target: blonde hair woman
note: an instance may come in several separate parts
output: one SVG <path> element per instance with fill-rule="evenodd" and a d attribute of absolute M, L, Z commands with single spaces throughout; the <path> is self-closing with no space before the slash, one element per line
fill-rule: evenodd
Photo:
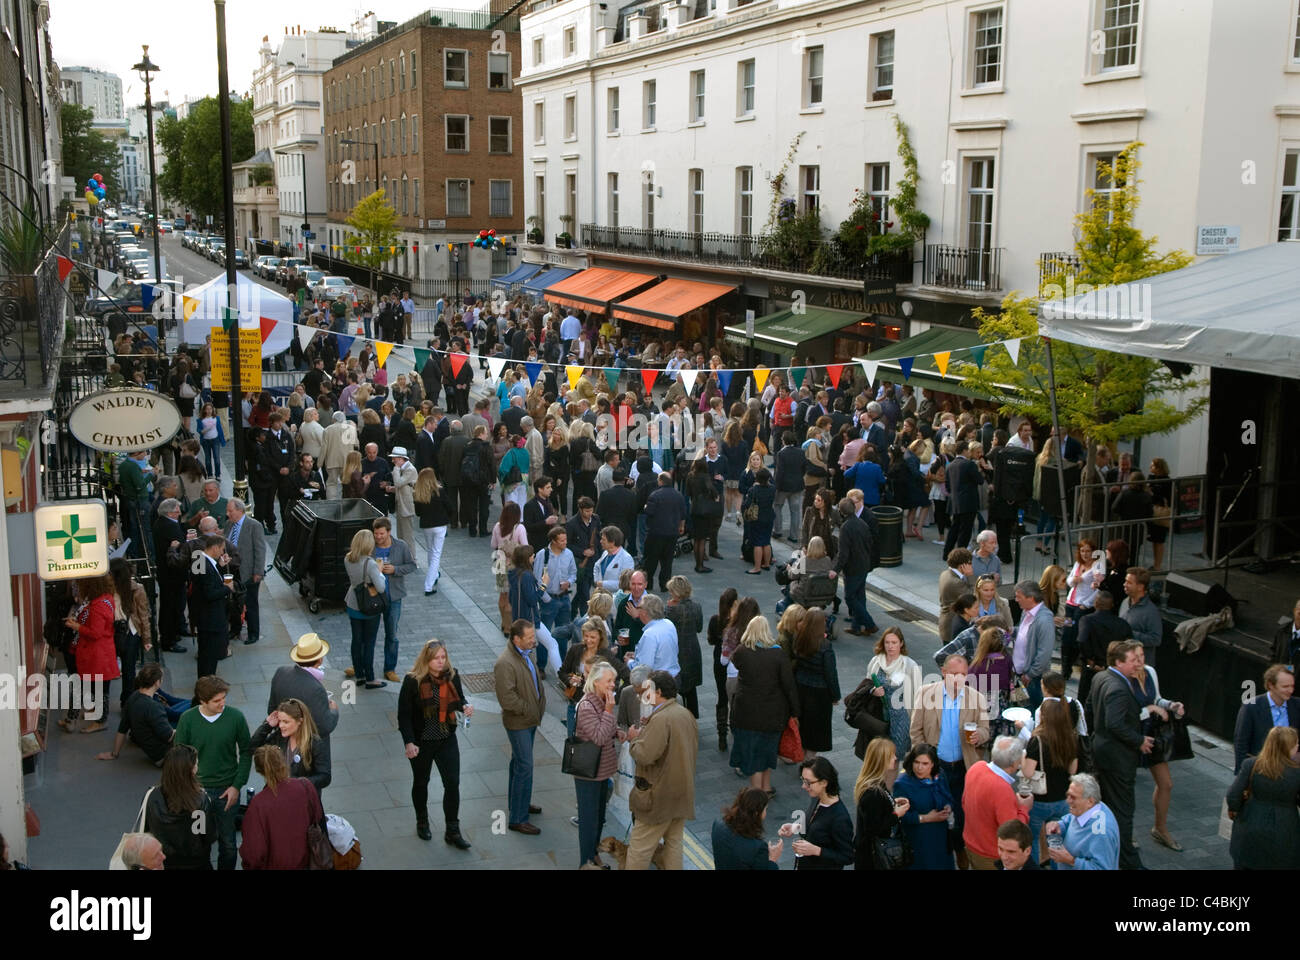
<path fill-rule="evenodd" d="M 458 712 L 470 719 L 475 709 L 466 700 L 460 676 L 451 665 L 445 644 L 432 638 L 421 649 L 410 672 L 404 677 L 399 695 L 397 718 L 413 777 L 411 795 L 416 817 L 416 832 L 421 840 L 431 841 L 427 806 L 428 782 L 433 765 L 437 764 L 443 788 L 444 840 L 448 844 L 467 851 L 471 845 L 461 834 L 459 826 L 459 751 L 456 733 Z"/>
<path fill-rule="evenodd" d="M 355 534 L 344 560 L 344 566 L 349 578 L 349 587 L 345 600 L 352 633 L 352 667 L 345 671 L 347 676 L 363 681 L 365 689 L 375 689 L 387 686 L 385 681 L 375 679 L 373 660 L 376 637 L 382 617 L 381 613 L 367 614 L 362 612 L 358 603 L 358 587 L 362 588 L 360 592 L 373 596 L 387 597 L 387 581 L 374 557 L 375 542 L 372 530 L 362 529 Z"/>
<path fill-rule="evenodd" d="M 794 659 L 794 640 L 807 614 L 807 610 L 800 604 L 792 602 L 784 611 L 777 625 L 777 642 L 792 660 Z"/>
<path fill-rule="evenodd" d="M 277 747 L 284 752 L 291 776 L 305 778 L 311 782 L 319 795 L 331 781 L 332 771 L 329 742 L 320 736 L 312 715 L 301 700 L 290 698 L 281 702 L 251 736 L 249 747 L 254 750 L 264 745 Z"/>
<path fill-rule="evenodd" d="M 361 473 L 362 458 L 359 450 L 350 450 L 346 456 L 342 474 L 342 494 L 345 499 L 356 499 L 363 498 L 367 484 Z"/>
<path fill-rule="evenodd" d="M 910 800 L 904 797 L 895 800 L 891 793 L 899 768 L 893 743 L 886 738 L 878 738 L 868 744 L 854 790 L 854 796 L 857 812 L 854 836 L 855 870 L 875 870 L 883 867 L 876 854 L 876 841 L 888 838 L 899 820 L 904 816 L 910 807 Z"/>
<path fill-rule="evenodd" d="M 730 763 L 749 779 L 751 786 L 774 795 L 771 785 L 771 771 L 776 765 L 780 737 L 791 717 L 798 717 L 799 705 L 790 659 L 773 638 L 766 617 L 760 614 L 750 620 L 731 659 L 738 672 L 738 684 L 732 707 L 732 724 L 734 739 Z"/>
<path fill-rule="evenodd" d="M 427 552 L 426 574 L 424 588 L 426 597 L 437 592 L 437 582 L 440 576 L 440 559 L 449 523 L 449 512 L 441 486 L 432 467 L 426 467 L 419 471 L 413 491 L 413 499 L 421 530 L 426 530 Z"/>

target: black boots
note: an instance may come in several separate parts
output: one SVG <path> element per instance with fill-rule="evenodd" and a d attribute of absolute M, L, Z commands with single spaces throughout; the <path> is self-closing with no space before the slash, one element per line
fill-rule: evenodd
<path fill-rule="evenodd" d="M 427 841 L 431 841 L 432 835 L 427 821 L 417 821 L 416 832 L 418 837 L 422 840 Z"/>
<path fill-rule="evenodd" d="M 458 850 L 467 850 L 471 848 L 471 844 L 462 836 L 458 823 L 448 823 L 444 836 L 444 841 L 449 845 L 455 846 Z"/>

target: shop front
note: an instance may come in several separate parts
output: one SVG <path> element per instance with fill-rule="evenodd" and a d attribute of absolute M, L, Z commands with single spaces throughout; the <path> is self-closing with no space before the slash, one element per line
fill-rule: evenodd
<path fill-rule="evenodd" d="M 613 305 L 611 312 L 614 320 L 621 324 L 624 334 L 645 339 L 664 337 L 681 340 L 691 344 L 699 342 L 706 347 L 721 340 L 724 328 L 742 311 L 740 295 L 737 286 L 674 278 L 668 278 L 629 298 Z"/>
<path fill-rule="evenodd" d="M 652 274 L 631 272 L 598 267 L 592 267 L 564 279 L 544 289 L 543 296 L 547 302 L 570 310 L 583 311 L 592 316 L 606 317 L 614 303 L 645 291 L 657 283 L 660 278 Z"/>

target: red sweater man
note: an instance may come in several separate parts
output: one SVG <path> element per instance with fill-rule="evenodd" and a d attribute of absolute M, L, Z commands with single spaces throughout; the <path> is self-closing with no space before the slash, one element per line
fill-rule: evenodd
<path fill-rule="evenodd" d="M 1027 824 L 1032 800 L 1020 801 L 1013 788 L 1014 774 L 982 760 L 966 773 L 962 803 L 965 816 L 963 836 L 973 869 L 993 869 L 998 856 L 996 835 L 999 826 L 1008 820 L 1017 819 Z"/>

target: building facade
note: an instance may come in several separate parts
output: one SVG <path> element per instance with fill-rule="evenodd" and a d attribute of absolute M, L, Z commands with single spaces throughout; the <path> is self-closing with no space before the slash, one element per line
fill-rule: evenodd
<path fill-rule="evenodd" d="M 384 189 L 399 218 L 399 250 L 387 269 L 411 280 L 480 281 L 509 270 L 515 261 L 505 249 L 492 253 L 467 245 L 480 230 L 493 229 L 502 237 L 523 239 L 524 214 L 522 193 L 523 145 L 520 99 L 513 85 L 520 58 L 519 34 L 512 18 L 489 30 L 495 15 L 431 11 L 383 33 L 337 59 L 325 78 L 326 151 L 329 218 L 321 243 L 341 245 L 349 230 L 345 221 L 356 203 L 376 189 Z"/>
<path fill-rule="evenodd" d="M 126 115 L 123 99 L 123 88 L 121 78 L 115 74 L 83 66 L 71 66 L 60 69 L 60 87 L 65 101 L 90 108 L 97 120 L 110 120 L 121 119 Z"/>

